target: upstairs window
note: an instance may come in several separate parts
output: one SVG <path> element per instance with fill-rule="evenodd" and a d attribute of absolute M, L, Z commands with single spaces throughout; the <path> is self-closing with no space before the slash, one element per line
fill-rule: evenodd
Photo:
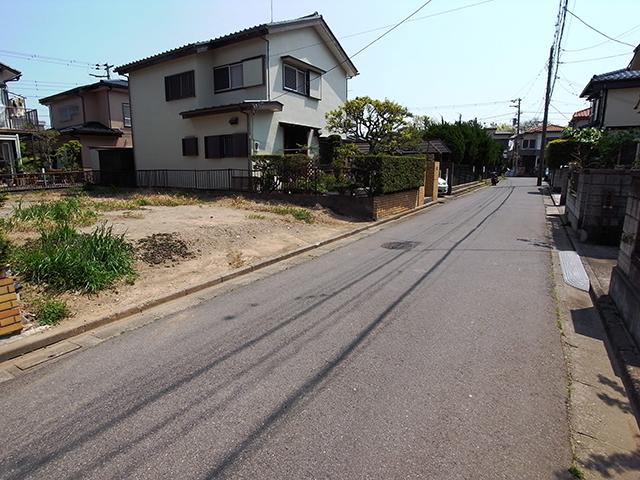
<path fill-rule="evenodd" d="M 217 92 L 227 90 L 242 88 L 244 84 L 243 66 L 241 63 L 214 68 L 214 91 Z"/>
<path fill-rule="evenodd" d="M 214 77 L 214 93 L 219 93 L 232 90 L 257 86 L 264 85 L 265 61 L 265 56 L 257 56 L 230 64 L 214 67 L 213 71 Z"/>
<path fill-rule="evenodd" d="M 284 64 L 284 89 L 302 94 L 303 95 L 308 95 L 309 88 L 308 87 L 308 73 L 292 66 Z"/>
<path fill-rule="evenodd" d="M 124 127 L 130 127 L 132 126 L 131 119 L 131 113 L 130 104 L 128 103 L 123 103 L 122 106 L 123 119 L 123 123 Z"/>
<path fill-rule="evenodd" d="M 522 140 L 522 148 L 525 149 L 536 149 L 536 139 L 526 139 Z"/>
<path fill-rule="evenodd" d="M 170 101 L 178 99 L 186 98 L 195 96 L 195 79 L 194 72 L 193 70 L 165 77 L 165 93 L 166 101 Z"/>
<path fill-rule="evenodd" d="M 61 122 L 69 122 L 75 119 L 76 116 L 78 116 L 80 109 L 78 105 L 64 105 L 57 108 L 56 112 L 58 117 L 57 120 Z"/>

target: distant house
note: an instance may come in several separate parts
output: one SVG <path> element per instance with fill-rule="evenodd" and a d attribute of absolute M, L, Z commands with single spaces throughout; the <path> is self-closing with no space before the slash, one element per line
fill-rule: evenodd
<path fill-rule="evenodd" d="M 484 129 L 492 138 L 495 141 L 501 146 L 502 152 L 501 158 L 506 160 L 508 152 L 510 140 L 514 132 L 508 131 L 500 131 L 493 127 L 488 127 Z"/>
<path fill-rule="evenodd" d="M 591 107 L 589 107 L 575 112 L 569 122 L 569 127 L 578 128 L 585 127 L 589 125 L 591 117 Z"/>
<path fill-rule="evenodd" d="M 593 76 L 580 95 L 591 102 L 591 114 L 589 122 L 586 126 L 602 128 L 631 128 L 640 127 L 640 46 L 635 49 L 633 58 L 626 68 Z"/>
<path fill-rule="evenodd" d="M 515 145 L 517 140 L 519 142 L 518 151 L 519 158 L 515 167 L 515 174 L 521 176 L 533 176 L 537 175 L 539 162 L 541 158 L 544 147 L 542 144 L 542 127 L 538 126 L 524 132 L 519 135 L 519 140 L 516 139 L 516 135 L 512 135 L 509 154 L 513 157 L 515 153 Z M 565 127 L 549 124 L 547 127 L 546 142 L 560 138 Z"/>
<path fill-rule="evenodd" d="M 50 113 L 51 127 L 61 133 L 61 141 L 78 140 L 82 146 L 82 163 L 84 168 L 99 169 L 99 154 L 100 150 L 117 149 L 131 149 L 133 145 L 131 130 L 131 111 L 130 107 L 127 80 L 101 80 L 95 83 L 81 86 L 44 98 L 40 99 L 40 103 L 48 107 Z"/>
<path fill-rule="evenodd" d="M 21 72 L 7 65 L 0 63 L 0 171 L 13 174 L 20 169 L 22 153 L 20 147 L 20 139 L 28 136 L 39 129 L 37 110 L 27 108 L 25 97 L 13 94 L 9 90 L 9 82 L 17 82 L 21 76 Z"/>
<path fill-rule="evenodd" d="M 315 13 L 298 19 L 263 24 L 210 40 L 187 45 L 118 67 L 117 72 L 129 75 L 129 82 L 135 141 L 135 161 L 137 170 L 169 169 L 249 169 L 251 155 L 297 152 L 317 148 L 319 136 L 325 134 L 325 114 L 339 106 L 347 99 L 347 80 L 358 74 L 357 70 L 321 15 Z"/>

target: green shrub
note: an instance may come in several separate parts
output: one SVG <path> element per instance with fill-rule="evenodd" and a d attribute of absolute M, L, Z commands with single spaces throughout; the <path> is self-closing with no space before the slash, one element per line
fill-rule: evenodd
<path fill-rule="evenodd" d="M 13 264 L 17 272 L 30 282 L 43 284 L 52 289 L 60 291 L 73 290 L 88 292 L 96 292 L 110 285 L 122 276 L 134 276 L 134 256 L 132 246 L 125 241 L 124 236 L 113 234 L 111 227 L 99 226 L 90 234 L 79 233 L 67 224 L 60 224 L 48 231 L 42 231 L 39 238 L 15 250 L 12 254 Z"/>
<path fill-rule="evenodd" d="M 83 204 L 81 197 L 72 196 L 51 202 L 44 202 L 24 207 L 20 203 L 14 208 L 13 215 L 15 219 L 26 221 L 33 221 L 40 224 L 46 222 L 67 223 L 75 225 L 88 225 L 94 222 L 97 218 L 97 213 L 92 209 Z"/>
<path fill-rule="evenodd" d="M 0 229 L 0 268 L 4 267 L 9 263 L 9 259 L 11 250 L 11 244 L 4 231 Z"/>
<path fill-rule="evenodd" d="M 0 207 L 4 206 L 6 202 L 8 199 L 8 193 L 3 191 L 1 192 L 0 193 Z"/>
<path fill-rule="evenodd" d="M 384 194 L 418 188 L 424 184 L 426 157 L 407 156 L 369 155 L 354 159 L 353 165 L 358 183 L 369 186 L 372 194 Z"/>
<path fill-rule="evenodd" d="M 580 144 L 577 140 L 571 139 L 557 139 L 549 142 L 545 149 L 545 159 L 547 166 L 551 169 L 557 169 L 572 162 L 576 161 L 576 157 L 579 153 Z"/>
<path fill-rule="evenodd" d="M 69 316 L 70 312 L 65 301 L 58 299 L 48 298 L 39 302 L 36 307 L 36 319 L 40 325 L 55 325 L 61 320 Z"/>
<path fill-rule="evenodd" d="M 316 179 L 312 165 L 312 161 L 306 154 L 293 154 L 291 155 L 261 155 L 253 157 L 254 171 L 261 173 L 258 181 L 262 191 L 269 192 L 277 190 L 297 192 L 314 190 Z"/>

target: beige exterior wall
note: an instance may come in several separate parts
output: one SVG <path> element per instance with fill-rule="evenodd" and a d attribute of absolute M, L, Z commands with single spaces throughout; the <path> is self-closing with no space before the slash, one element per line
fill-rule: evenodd
<path fill-rule="evenodd" d="M 263 39 L 254 39 L 214 50 L 169 61 L 131 72 L 129 76 L 129 83 L 135 143 L 135 160 L 137 169 L 185 169 L 248 168 L 247 158 L 205 159 L 204 154 L 204 136 L 251 132 L 251 147 L 257 142 L 256 154 L 283 153 L 283 133 L 280 122 L 323 128 L 325 124 L 325 114 L 342 104 L 347 99 L 347 83 L 345 71 L 338 67 L 321 79 L 322 100 L 315 99 L 285 91 L 283 87 L 283 68 L 281 56 L 290 55 L 327 71 L 334 67 L 338 61 L 323 43 L 313 27 L 267 35 L 269 48 Z M 260 55 L 265 55 L 265 85 L 214 94 L 213 68 Z M 284 105 L 282 112 L 258 112 L 248 117 L 240 112 L 183 119 L 179 112 L 200 108 L 238 103 L 247 100 L 276 100 Z M 164 77 L 190 70 L 195 70 L 195 97 L 169 101 L 165 100 Z M 198 136 L 199 156 L 182 156 L 182 137 Z M 239 118 L 236 126 L 228 123 L 233 116 Z M 300 50 L 300 45 L 312 45 Z M 317 146 L 317 137 L 311 142 Z"/>
<path fill-rule="evenodd" d="M 198 74 L 196 74 L 196 97 L 175 100 L 167 102 L 165 98 L 164 76 L 196 69 L 196 57 L 192 56 L 164 63 L 131 73 L 129 83 L 134 134 L 136 143 L 135 150 L 136 169 L 206 169 L 229 168 L 247 168 L 247 160 L 230 158 L 220 159 L 206 159 L 204 155 L 204 136 L 247 132 L 246 115 L 239 113 L 233 113 L 184 119 L 180 116 L 180 112 L 198 108 L 198 93 L 207 90 L 198 81 Z M 199 156 L 182 156 L 182 138 L 197 135 Z M 229 122 L 232 117 L 238 117 L 238 123 L 232 126 Z M 212 65 L 210 72 L 213 78 Z"/>
<path fill-rule="evenodd" d="M 604 127 L 636 127 L 640 126 L 640 87 L 635 88 L 613 89 L 608 91 L 606 101 L 606 108 L 604 118 Z"/>
<path fill-rule="evenodd" d="M 123 131 L 130 130 L 130 127 L 124 127 L 123 104 L 129 104 L 129 97 L 128 92 L 124 92 L 117 90 L 105 91 L 109 101 L 110 121 L 106 126 L 117 129 L 122 129 Z"/>

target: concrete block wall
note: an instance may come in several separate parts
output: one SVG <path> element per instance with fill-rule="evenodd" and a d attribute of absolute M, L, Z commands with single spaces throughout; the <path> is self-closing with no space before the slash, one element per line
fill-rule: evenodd
<path fill-rule="evenodd" d="M 0 336 L 11 334 L 20 331 L 22 328 L 21 315 L 15 290 L 14 282 L 13 278 L 0 278 Z"/>
<path fill-rule="evenodd" d="M 566 202 L 568 218 L 574 230 L 584 230 L 587 235 L 587 240 L 597 243 L 616 245 L 620 240 L 624 220 L 627 201 L 631 188 L 632 174 L 627 170 L 603 169 L 586 169 L 580 173 L 576 195 L 568 195 Z"/>
<path fill-rule="evenodd" d="M 612 271 L 609 294 L 620 312 L 627 327 L 638 344 L 640 344 L 640 240 L 639 236 L 640 230 L 640 174 L 636 174 L 633 178 L 625 215 L 623 232 L 621 237 L 618 264 Z"/>
<path fill-rule="evenodd" d="M 421 186 L 420 188 L 387 194 L 373 197 L 373 218 L 376 220 L 410 210 L 424 204 L 424 191 L 425 187 Z"/>

